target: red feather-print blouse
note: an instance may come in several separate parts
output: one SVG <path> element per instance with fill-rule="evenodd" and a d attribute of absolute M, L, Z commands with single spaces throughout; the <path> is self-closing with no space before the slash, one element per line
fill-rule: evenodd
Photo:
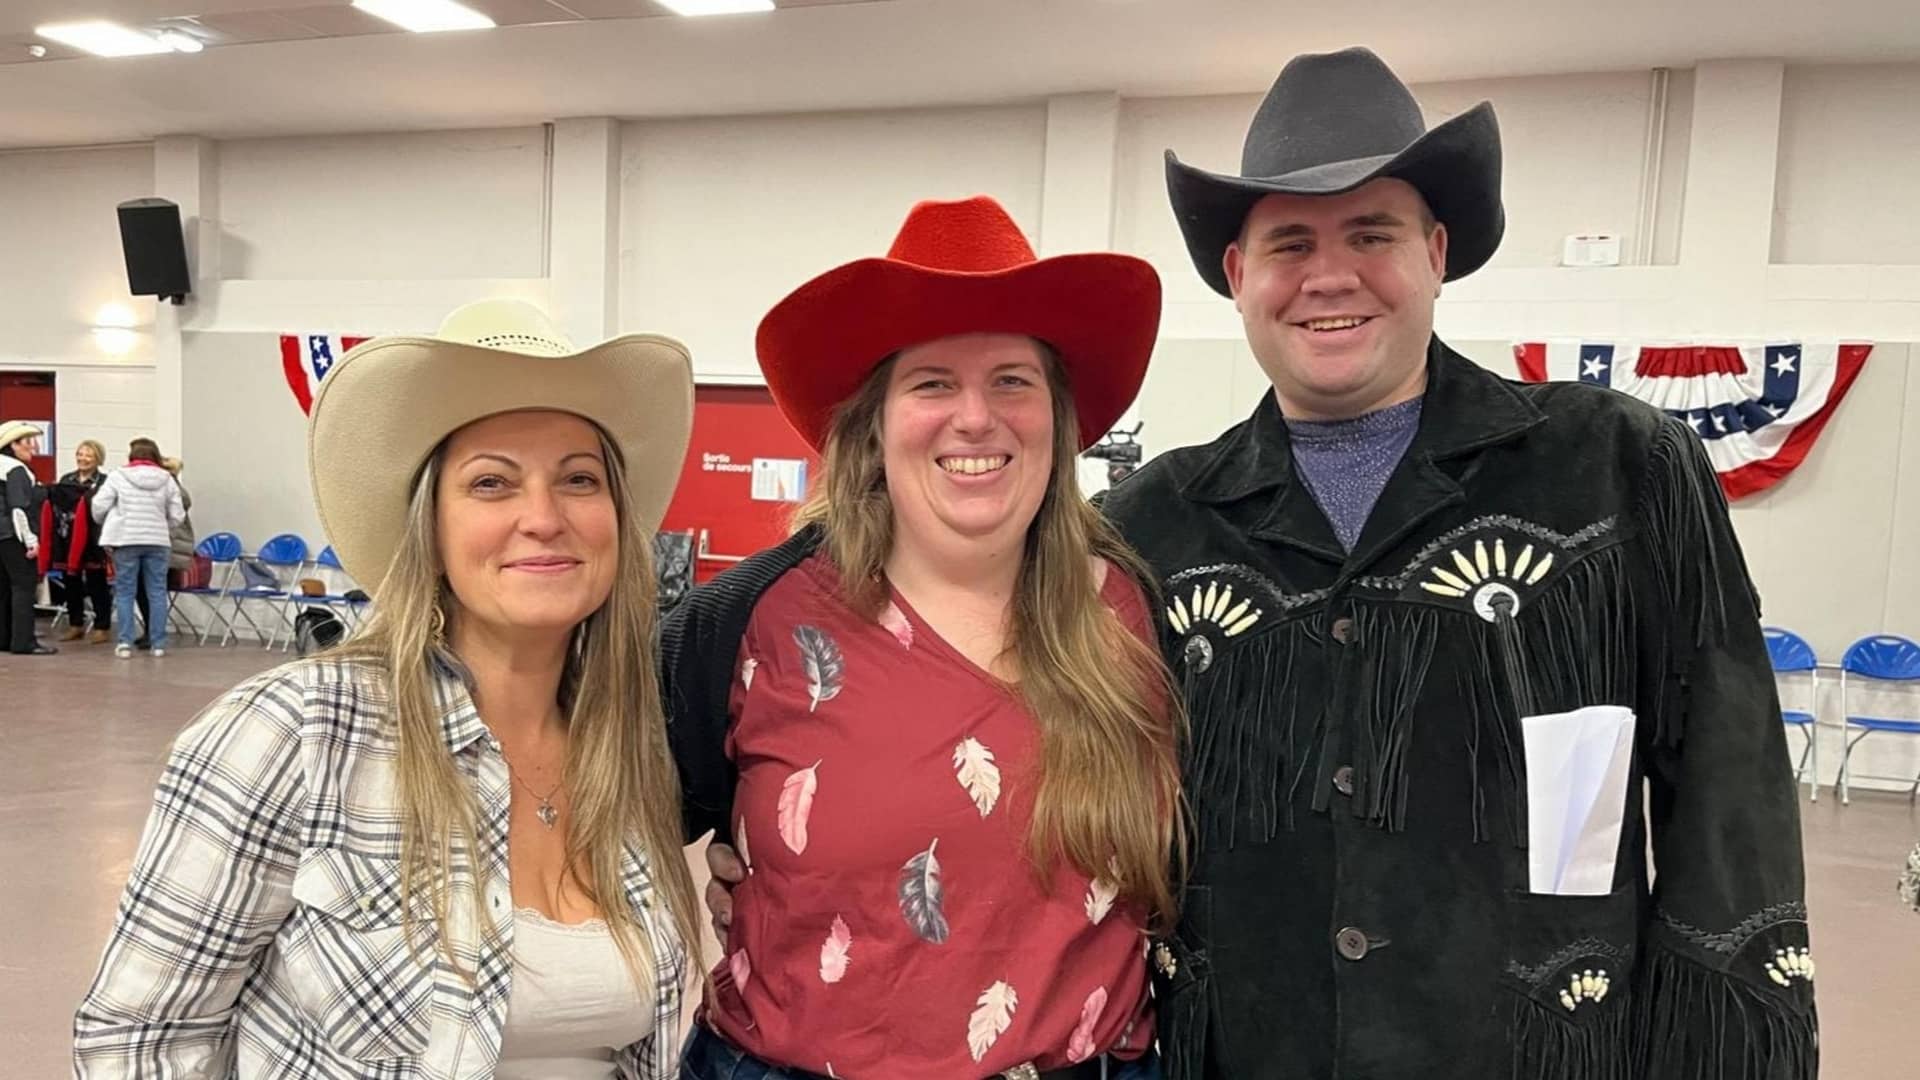
<path fill-rule="evenodd" d="M 705 1019 L 719 1033 L 766 1062 L 825 1075 L 900 1080 L 988 1077 L 1023 1063 L 1054 1069 L 1105 1052 L 1132 1059 L 1152 1042 L 1141 910 L 1114 901 L 1111 887 L 1061 863 L 1043 889 L 1024 853 L 1039 749 L 1035 723 L 1017 699 L 939 637 L 898 595 L 879 622 L 860 617 L 839 601 L 835 570 L 818 554 L 775 583 L 758 602 L 743 640 L 731 700 L 730 754 L 740 773 L 732 838 L 751 870 L 736 892 L 732 926 Z M 1145 638 L 1151 633 L 1141 590 L 1122 573 L 1111 572 L 1102 593 L 1124 623 Z"/>

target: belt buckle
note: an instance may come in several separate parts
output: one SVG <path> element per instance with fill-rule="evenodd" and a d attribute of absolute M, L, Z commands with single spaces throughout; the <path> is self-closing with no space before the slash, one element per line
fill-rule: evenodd
<path fill-rule="evenodd" d="M 1036 1066 L 1030 1061 L 1003 1071 L 998 1076 L 1004 1080 L 1039 1080 L 1040 1074 Z"/>

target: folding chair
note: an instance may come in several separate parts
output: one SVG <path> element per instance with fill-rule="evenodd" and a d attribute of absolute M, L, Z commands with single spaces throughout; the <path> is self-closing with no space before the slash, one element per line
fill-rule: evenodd
<path fill-rule="evenodd" d="M 1798 761 L 1794 775 L 1797 782 L 1804 777 L 1809 789 L 1810 801 L 1817 802 L 1819 769 L 1817 744 L 1818 672 L 1819 663 L 1813 649 L 1805 639 L 1791 631 L 1773 627 L 1764 627 L 1763 632 L 1775 676 L 1804 673 L 1808 676 L 1808 705 L 1806 711 L 1782 709 L 1782 718 L 1785 724 L 1798 729 L 1805 737 L 1806 742 Z"/>
<path fill-rule="evenodd" d="M 243 576 L 263 570 L 262 580 L 245 582 L 240 588 L 230 591 L 231 608 L 222 644 L 239 631 L 235 621 L 245 621 L 266 650 L 272 648 L 279 632 L 277 624 L 271 633 L 261 627 L 246 610 L 247 601 L 266 602 L 276 617 L 285 613 L 283 605 L 288 596 L 290 579 L 307 560 L 308 550 L 305 540 L 294 534 L 280 534 L 271 538 L 251 557 L 242 556 L 247 562 L 239 568 Z"/>
<path fill-rule="evenodd" d="M 1863 682 L 1870 687 L 1888 688 L 1898 684 L 1914 689 L 1920 682 L 1920 644 L 1902 636 L 1882 634 L 1862 638 L 1849 647 L 1841 662 L 1841 709 L 1843 717 L 1843 737 L 1847 737 L 1838 782 L 1843 805 L 1849 803 L 1850 759 L 1856 745 L 1871 733 L 1882 732 L 1920 736 L 1920 718 L 1893 718 L 1853 714 L 1848 693 Z M 1909 793 L 1910 804 L 1920 793 L 1920 775 L 1916 775 Z M 1862 775 L 1869 779 L 1902 779 L 1906 777 L 1874 776 Z"/>
<path fill-rule="evenodd" d="M 282 616 L 289 633 L 282 647 L 283 651 L 293 646 L 298 624 L 298 612 L 304 608 L 321 607 L 337 613 L 350 634 L 357 627 L 361 611 L 369 603 L 342 593 L 328 592 L 318 595 L 309 595 L 291 591 L 286 596 L 287 604 Z M 344 578 L 345 572 L 330 544 L 323 549 L 312 563 L 314 570 L 325 569 Z"/>
<path fill-rule="evenodd" d="M 64 602 L 66 589 L 81 587 L 81 581 L 68 582 L 64 571 L 58 568 L 50 568 L 45 577 L 49 594 L 49 603 L 56 609 L 49 625 L 49 633 L 58 632 L 63 622 L 68 622 L 68 602 L 53 603 L 52 597 L 54 584 L 59 584 Z M 88 604 L 89 613 L 83 630 L 90 629 L 95 617 Z"/>
<path fill-rule="evenodd" d="M 207 624 L 197 630 L 197 642 L 204 646 L 217 621 L 225 630 L 232 627 L 220 610 L 229 596 L 243 550 L 243 543 L 236 533 L 218 532 L 206 537 L 196 545 L 196 555 L 209 560 L 214 568 L 207 586 L 192 586 L 170 591 L 170 610 L 180 610 L 177 600 L 182 597 L 196 597 L 207 613 Z M 182 613 L 181 617 L 189 627 L 194 626 L 191 618 Z"/>

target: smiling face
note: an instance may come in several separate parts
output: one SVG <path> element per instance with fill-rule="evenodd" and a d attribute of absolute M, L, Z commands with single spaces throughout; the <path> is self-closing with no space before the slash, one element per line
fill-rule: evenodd
<path fill-rule="evenodd" d="M 97 469 L 101 463 L 93 445 L 83 442 L 76 450 L 75 459 L 77 469 L 83 473 L 91 473 Z"/>
<path fill-rule="evenodd" d="M 944 338 L 903 350 L 892 365 L 882 409 L 881 444 L 887 488 L 892 504 L 897 539 L 942 546 L 959 537 L 1000 542 L 1024 535 L 1044 497 L 1053 467 L 1053 398 L 1041 349 L 1032 338 L 1006 334 L 970 334 Z"/>
<path fill-rule="evenodd" d="M 1273 384 L 1285 415 L 1301 419 L 1343 419 L 1382 409 L 1420 395 L 1424 387 L 1425 361 L 1446 260 L 1447 231 L 1433 221 L 1424 200 L 1411 185 L 1396 179 L 1381 179 L 1339 196 L 1269 195 L 1250 209 L 1239 240 L 1225 252 L 1224 268 L 1253 352 Z"/>
<path fill-rule="evenodd" d="M 463 427 L 450 437 L 444 449 L 436 496 L 436 523 L 440 559 L 461 619 L 471 620 L 498 636 L 516 636 L 531 631 L 565 634 L 604 604 L 611 590 L 618 562 L 618 522 L 601 436 L 592 423 L 571 414 L 549 411 L 519 411 L 486 418 Z"/>

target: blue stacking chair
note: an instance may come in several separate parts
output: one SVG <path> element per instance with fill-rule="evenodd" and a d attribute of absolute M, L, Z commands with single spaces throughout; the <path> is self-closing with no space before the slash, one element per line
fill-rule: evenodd
<path fill-rule="evenodd" d="M 289 631 L 282 649 L 290 648 L 295 641 L 298 611 L 303 608 L 320 607 L 337 612 L 349 631 L 357 627 L 360 615 L 367 602 L 341 593 L 326 593 L 318 596 L 289 591 L 284 619 Z M 345 571 L 332 546 L 328 544 L 311 563 L 315 568 L 324 568 L 344 575 Z"/>
<path fill-rule="evenodd" d="M 306 542 L 298 534 L 277 534 L 266 542 L 251 558 L 252 562 L 266 569 L 272 577 L 272 584 L 245 585 L 229 593 L 232 604 L 222 644 L 237 633 L 236 621 L 245 621 L 265 648 L 272 649 L 279 631 L 277 624 L 271 633 L 261 628 L 245 610 L 247 601 L 267 602 L 276 616 L 284 616 L 284 603 L 289 594 L 289 581 L 307 561 L 308 549 Z"/>
<path fill-rule="evenodd" d="M 1899 635 L 1880 634 L 1861 638 L 1848 648 L 1841 662 L 1841 708 L 1843 719 L 1843 736 L 1847 739 L 1840 768 L 1838 784 L 1843 804 L 1849 802 L 1850 758 L 1856 745 L 1869 735 L 1880 731 L 1920 737 L 1920 713 L 1904 717 L 1885 717 L 1855 714 L 1849 701 L 1849 687 L 1861 684 L 1883 688 L 1901 685 L 1920 690 L 1920 644 Z M 1920 775 L 1915 775 L 1909 794 L 1910 803 L 1920 792 Z M 1907 779 L 1903 777 L 1868 776 L 1869 779 Z"/>
<path fill-rule="evenodd" d="M 1795 781 L 1804 778 L 1809 788 L 1810 801 L 1817 802 L 1819 769 L 1817 742 L 1818 676 L 1819 662 L 1810 644 L 1798 634 L 1782 628 L 1764 627 L 1763 633 L 1775 676 L 1806 674 L 1808 678 L 1808 707 L 1805 711 L 1782 708 L 1782 718 L 1785 724 L 1798 730 L 1805 736 L 1805 744 L 1796 766 Z"/>
<path fill-rule="evenodd" d="M 204 645 L 216 621 L 224 627 L 230 626 L 222 610 L 228 597 L 244 547 L 240 537 L 235 533 L 222 531 L 207 536 L 196 545 L 196 554 L 209 560 L 214 569 L 208 585 L 173 590 L 170 596 L 170 614 L 179 610 L 178 597 L 192 596 L 200 599 L 208 614 L 208 623 L 197 631 L 198 644 Z M 191 629 L 193 621 L 182 612 L 180 617 Z"/>

